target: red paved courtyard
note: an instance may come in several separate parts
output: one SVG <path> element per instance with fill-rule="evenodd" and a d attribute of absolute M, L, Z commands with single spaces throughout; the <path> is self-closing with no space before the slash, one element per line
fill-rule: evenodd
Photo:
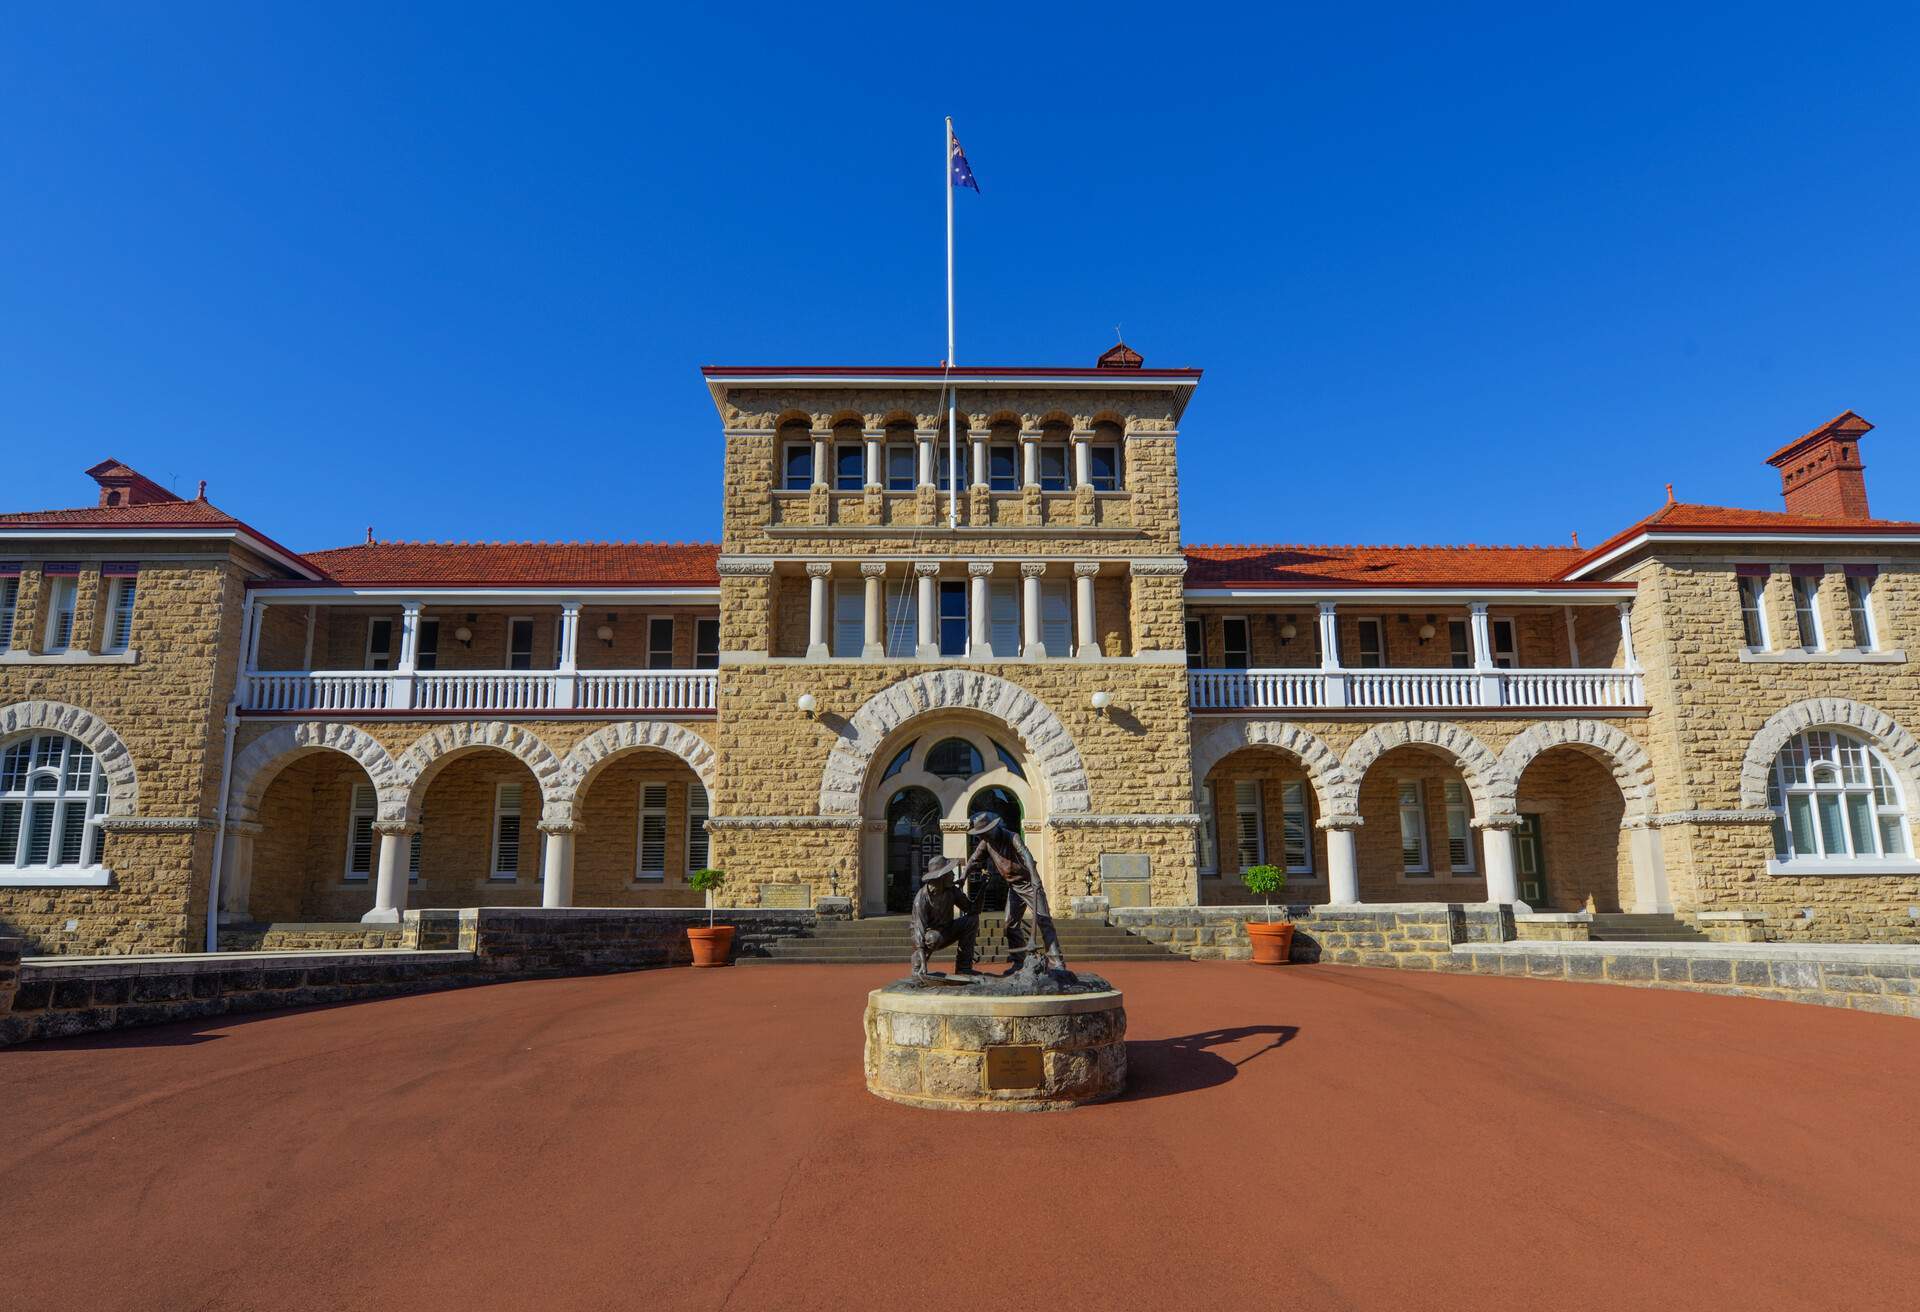
<path fill-rule="evenodd" d="M 914 1111 L 867 1095 L 860 1067 L 863 993 L 898 971 L 824 966 L 668 971 L 499 986 L 198 1026 L 178 1026 L 0 1051 L 0 1218 L 8 1305 L 34 1309 L 1051 1308 L 1913 1308 L 1919 1288 L 1920 1024 L 1804 1006 L 1610 987 L 1314 967 L 1116 965 L 1106 972 L 1128 993 L 1133 1087 L 1128 1100 L 1059 1115 L 967 1115 Z"/>

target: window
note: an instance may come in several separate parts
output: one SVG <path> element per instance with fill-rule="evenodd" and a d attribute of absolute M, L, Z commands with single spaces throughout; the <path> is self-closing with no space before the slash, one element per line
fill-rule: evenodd
<path fill-rule="evenodd" d="M 688 796 L 687 868 L 689 873 L 706 868 L 710 860 L 709 837 L 706 827 L 709 811 L 708 797 L 704 788 L 697 780 L 687 784 Z"/>
<path fill-rule="evenodd" d="M 1064 658 L 1072 655 L 1072 612 L 1070 583 L 1065 580 L 1041 579 L 1039 588 L 1040 610 L 1039 637 L 1049 656 L 1055 658 Z"/>
<path fill-rule="evenodd" d="M 1020 487 L 1018 447 L 1013 444 L 992 444 L 989 449 L 989 470 L 988 487 L 995 491 L 1013 491 Z"/>
<path fill-rule="evenodd" d="M 1871 596 L 1875 578 L 1871 572 L 1856 572 L 1850 567 L 1846 579 L 1848 601 L 1855 645 L 1858 650 L 1869 651 L 1876 649 L 1878 644 L 1872 613 Z"/>
<path fill-rule="evenodd" d="M 497 785 L 493 833 L 491 878 L 498 880 L 516 880 L 521 869 L 522 801 L 523 785 L 503 782 Z"/>
<path fill-rule="evenodd" d="M 0 654 L 11 650 L 15 622 L 17 614 L 19 593 L 19 580 L 17 576 L 0 577 Z"/>
<path fill-rule="evenodd" d="M 1492 659 L 1494 667 L 1502 669 L 1512 669 L 1517 667 L 1517 642 L 1514 622 L 1510 619 L 1494 619 L 1489 622 L 1492 642 Z"/>
<path fill-rule="evenodd" d="M 102 651 L 111 654 L 126 653 L 130 647 L 137 578 L 131 575 L 107 578 L 107 617 L 102 639 Z"/>
<path fill-rule="evenodd" d="M 47 653 L 59 653 L 67 651 L 73 644 L 77 579 L 70 575 L 50 575 L 47 579 L 48 608 L 45 647 Z"/>
<path fill-rule="evenodd" d="M 1205 642 L 1205 628 L 1203 619 L 1189 617 L 1185 621 L 1185 643 L 1187 664 L 1191 668 L 1202 669 L 1206 668 Z"/>
<path fill-rule="evenodd" d="M 425 671 L 437 670 L 437 653 L 440 629 L 440 621 L 436 618 L 421 618 L 418 623 L 416 650 L 416 668 Z"/>
<path fill-rule="evenodd" d="M 647 669 L 670 669 L 674 667 L 674 648 L 675 626 L 673 616 L 651 616 L 648 620 L 648 640 Z"/>
<path fill-rule="evenodd" d="M 1358 640 L 1358 668 L 1384 668 L 1384 641 L 1383 622 L 1376 616 L 1356 620 Z"/>
<path fill-rule="evenodd" d="M 1202 875 L 1218 876 L 1218 856 L 1215 807 L 1212 785 L 1204 782 L 1198 788 L 1200 825 L 1197 831 L 1197 867 Z"/>
<path fill-rule="evenodd" d="M 1242 872 L 1265 861 L 1262 789 L 1259 780 L 1239 780 L 1234 783 L 1236 831 L 1236 853 L 1237 871 Z"/>
<path fill-rule="evenodd" d="M 363 881 L 369 878 L 374 866 L 376 844 L 373 825 L 377 815 L 377 794 L 373 784 L 354 785 L 350 796 L 347 856 L 344 878 L 349 881 Z"/>
<path fill-rule="evenodd" d="M 993 746 L 997 757 L 1001 764 L 1012 774 L 1016 777 L 1024 780 L 1026 776 L 1022 767 L 1016 758 L 1002 745 L 998 741 L 994 741 Z"/>
<path fill-rule="evenodd" d="M 0 871 L 17 874 L 29 869 L 74 872 L 100 865 L 101 819 L 107 803 L 105 779 L 91 750 L 78 741 L 58 734 L 44 734 L 12 742 L 0 756 Z"/>
<path fill-rule="evenodd" d="M 1459 669 L 1472 668 L 1472 656 L 1469 624 L 1465 621 L 1455 620 L 1448 623 L 1450 662 L 1452 668 Z"/>
<path fill-rule="evenodd" d="M 665 782 L 650 781 L 639 784 L 639 812 L 636 880 L 655 881 L 664 879 L 667 847 L 667 803 L 668 787 Z"/>
<path fill-rule="evenodd" d="M 1398 800 L 1402 853 L 1403 874 L 1409 876 L 1430 876 L 1429 868 L 1423 783 L 1418 780 L 1407 780 L 1400 783 Z"/>
<path fill-rule="evenodd" d="M 916 654 L 917 626 L 915 580 L 910 577 L 885 580 L 885 648 L 887 657 L 898 659 L 910 659 Z"/>
<path fill-rule="evenodd" d="M 1783 747 L 1770 774 L 1768 802 L 1774 816 L 1775 853 L 1781 861 L 1808 860 L 1846 861 L 1909 855 L 1906 814 L 1895 777 L 1880 752 L 1864 741 L 1839 732 L 1818 730 L 1798 734 Z"/>
<path fill-rule="evenodd" d="M 1011 659 L 1019 655 L 1021 642 L 1019 581 L 1011 579 L 990 579 L 988 589 L 989 611 L 989 635 L 993 656 Z"/>
<path fill-rule="evenodd" d="M 859 442 L 839 444 L 835 446 L 835 489 L 841 491 L 861 491 L 865 485 L 864 446 Z"/>
<path fill-rule="evenodd" d="M 1222 620 L 1223 649 L 1222 664 L 1225 669 L 1244 669 L 1250 667 L 1250 642 L 1248 621 L 1243 617 L 1229 617 Z"/>
<path fill-rule="evenodd" d="M 925 761 L 926 772 L 937 777 L 966 779 L 982 773 L 984 769 L 983 759 L 977 748 L 962 738 L 948 738 L 937 743 L 928 751 Z"/>
<path fill-rule="evenodd" d="M 695 620 L 695 667 L 699 669 L 715 669 L 719 663 L 720 621 L 716 618 L 700 618 Z"/>
<path fill-rule="evenodd" d="M 943 431 L 937 447 L 937 483 L 942 490 L 953 487 L 950 479 L 953 465 L 952 452 Z M 958 454 L 959 485 L 963 488 L 969 486 L 970 462 L 970 444 L 966 434 L 962 432 L 959 439 Z"/>
<path fill-rule="evenodd" d="M 420 878 L 422 842 L 422 831 L 416 829 L 410 837 L 408 861 L 408 875 L 409 883 L 418 883 Z"/>
<path fill-rule="evenodd" d="M 365 668 L 369 670 L 389 670 L 392 666 L 393 620 L 385 617 L 369 618 L 368 624 L 365 660 Z"/>
<path fill-rule="evenodd" d="M 1796 573 L 1791 577 L 1797 628 L 1801 647 L 1807 651 L 1819 650 L 1824 646 L 1819 620 L 1817 598 L 1819 575 Z"/>
<path fill-rule="evenodd" d="M 832 653 L 836 657 L 848 658 L 861 656 L 863 650 L 865 633 L 864 610 L 864 589 L 860 580 L 839 580 L 834 587 L 833 600 Z"/>
<path fill-rule="evenodd" d="M 1090 447 L 1090 483 L 1096 491 L 1117 491 L 1121 489 L 1123 477 L 1121 459 L 1121 446 L 1097 444 Z"/>
<path fill-rule="evenodd" d="M 1043 491 L 1067 491 L 1069 486 L 1068 470 L 1069 464 L 1067 443 L 1040 443 L 1038 451 L 1038 467 L 1039 485 Z"/>
<path fill-rule="evenodd" d="M 532 655 L 534 624 L 530 617 L 514 617 L 509 620 L 509 636 L 508 669 L 513 670 L 530 670 L 532 666 Z"/>
<path fill-rule="evenodd" d="M 961 657 L 967 655 L 969 636 L 967 585 L 964 581 L 941 581 L 938 585 L 938 602 L 939 654 L 944 657 Z"/>
<path fill-rule="evenodd" d="M 1311 874 L 1313 869 L 1310 818 L 1306 783 L 1302 779 L 1284 783 L 1282 793 L 1283 835 L 1286 869 L 1289 874 Z"/>
<path fill-rule="evenodd" d="M 884 770 L 881 778 L 883 782 L 897 774 L 904 769 L 918 740 L 916 740 L 903 747 Z"/>
<path fill-rule="evenodd" d="M 913 491 L 917 483 L 916 454 L 913 444 L 890 444 L 885 448 L 887 469 L 886 488 L 891 491 Z"/>
<path fill-rule="evenodd" d="M 789 443 L 784 450 L 784 464 L 783 489 L 789 491 L 809 491 L 814 481 L 813 458 L 813 447 L 811 441 Z"/>
<path fill-rule="evenodd" d="M 1766 580 L 1764 575 L 1739 577 L 1738 585 L 1745 645 L 1751 650 L 1764 651 L 1769 647 L 1764 598 Z"/>
<path fill-rule="evenodd" d="M 1471 826 L 1471 811 L 1469 797 L 1463 781 L 1456 779 L 1445 780 L 1443 789 L 1447 824 L 1449 870 L 1455 874 L 1473 874 L 1476 869 Z"/>

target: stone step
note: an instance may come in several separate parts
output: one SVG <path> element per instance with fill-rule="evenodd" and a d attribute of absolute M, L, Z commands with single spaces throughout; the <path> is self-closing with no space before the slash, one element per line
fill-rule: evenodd
<path fill-rule="evenodd" d="M 1612 942 L 1706 942 L 1711 941 L 1693 926 L 1671 914 L 1647 913 L 1598 913 L 1594 917 L 1589 930 L 1590 938 L 1595 941 Z"/>

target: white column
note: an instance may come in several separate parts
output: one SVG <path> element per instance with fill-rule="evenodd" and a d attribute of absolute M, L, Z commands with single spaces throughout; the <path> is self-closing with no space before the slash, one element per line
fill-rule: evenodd
<path fill-rule="evenodd" d="M 413 699 L 414 674 L 417 662 L 417 646 L 422 603 L 416 599 L 403 602 L 400 651 L 391 684 L 390 705 L 397 708 L 411 707 Z"/>
<path fill-rule="evenodd" d="M 936 613 L 936 587 L 940 564 L 935 561 L 917 561 L 913 566 L 916 584 L 918 617 L 916 655 L 921 660 L 937 659 L 939 652 Z"/>
<path fill-rule="evenodd" d="M 1076 654 L 1082 660 L 1098 659 L 1102 655 L 1097 638 L 1095 620 L 1095 602 L 1094 579 L 1100 569 L 1100 562 L 1076 562 L 1073 567 L 1075 579 L 1075 608 L 1077 647 Z"/>
<path fill-rule="evenodd" d="M 986 487 L 988 480 L 988 435 L 983 425 L 975 428 L 972 443 L 972 452 L 971 487 Z"/>
<path fill-rule="evenodd" d="M 1575 611 L 1573 606 L 1567 605 L 1563 609 L 1569 657 L 1568 664 L 1569 668 L 1579 668 L 1581 663 L 1578 643 Z"/>
<path fill-rule="evenodd" d="M 581 604 L 578 600 L 562 602 L 560 621 L 559 648 L 556 654 L 556 670 L 554 706 L 561 709 L 571 709 L 576 705 L 578 632 Z"/>
<path fill-rule="evenodd" d="M 1636 672 L 1640 669 L 1633 646 L 1631 624 L 1631 603 L 1621 602 L 1616 604 L 1619 619 L 1621 650 L 1624 668 Z"/>
<path fill-rule="evenodd" d="M 1493 663 L 1490 625 L 1487 602 L 1470 604 L 1470 629 L 1474 666 L 1478 675 L 1478 700 L 1481 705 L 1500 705 L 1504 700 L 1504 684 Z"/>
<path fill-rule="evenodd" d="M 546 907 L 567 907 L 573 905 L 573 873 L 574 831 L 572 827 L 542 826 L 545 835 L 542 873 L 543 878 L 542 905 Z"/>
<path fill-rule="evenodd" d="M 934 435 L 927 433 L 916 433 L 916 446 L 918 454 L 918 484 L 922 487 L 930 487 L 935 485 L 934 464 Z"/>
<path fill-rule="evenodd" d="M 827 640 L 828 589 L 831 564 L 827 562 L 811 562 L 804 566 L 810 581 L 809 614 L 809 636 L 808 659 L 826 659 L 829 653 Z"/>
<path fill-rule="evenodd" d="M 1022 607 L 1023 641 L 1022 655 L 1027 659 L 1044 659 L 1048 655 L 1041 639 L 1040 581 L 1046 567 L 1044 562 L 1029 561 L 1021 563 L 1020 567 L 1023 583 Z"/>
<path fill-rule="evenodd" d="M 989 583 L 994 567 L 990 561 L 973 561 L 967 567 L 970 585 L 969 613 L 970 625 L 969 657 L 977 660 L 991 656 L 991 640 Z"/>
<path fill-rule="evenodd" d="M 317 606 L 309 605 L 306 615 L 302 665 L 302 670 L 311 670 L 313 666 L 313 654 L 317 615 Z"/>
<path fill-rule="evenodd" d="M 398 923 L 403 917 L 408 897 L 407 854 L 412 827 L 403 823 L 378 822 L 372 827 L 379 838 L 374 906 L 362 917 L 362 923 Z"/>
<path fill-rule="evenodd" d="M 1514 829 L 1510 823 L 1489 823 L 1481 826 L 1485 856 L 1487 899 L 1489 903 L 1519 904 L 1514 847 Z"/>
<path fill-rule="evenodd" d="M 1039 434 L 1022 432 L 1019 437 L 1022 457 L 1024 486 L 1037 486 L 1039 481 L 1038 466 L 1038 450 Z"/>
<path fill-rule="evenodd" d="M 814 472 L 812 485 L 815 490 L 830 486 L 830 433 L 824 433 L 816 430 L 813 434 Z"/>
<path fill-rule="evenodd" d="M 1664 861 L 1663 841 L 1659 830 L 1650 824 L 1643 823 L 1626 829 L 1635 883 L 1635 903 L 1632 909 L 1635 913 L 1670 913 L 1674 908 Z"/>
<path fill-rule="evenodd" d="M 251 671 L 259 669 L 259 646 L 267 603 L 255 597 L 243 629 L 243 669 Z"/>
<path fill-rule="evenodd" d="M 1091 434 L 1074 434 L 1072 442 L 1074 461 L 1075 483 L 1076 488 L 1091 487 L 1091 473 L 1090 458 Z"/>
<path fill-rule="evenodd" d="M 219 917 L 223 923 L 242 922 L 248 919 L 253 861 L 254 837 L 261 827 L 256 823 L 237 821 L 228 825 L 221 880 Z"/>
<path fill-rule="evenodd" d="M 1327 854 L 1329 900 L 1332 905 L 1357 905 L 1360 901 L 1357 867 L 1357 845 L 1355 828 L 1349 823 L 1336 827 L 1325 827 Z"/>
<path fill-rule="evenodd" d="M 885 472 L 883 466 L 883 433 L 875 431 L 865 432 L 866 472 L 865 482 L 868 489 L 884 488 Z"/>
<path fill-rule="evenodd" d="M 1348 704 L 1348 681 L 1340 663 L 1338 626 L 1336 605 L 1332 602 L 1319 602 L 1317 617 L 1322 676 L 1325 687 L 1325 701 L 1328 706 L 1344 706 Z"/>
<path fill-rule="evenodd" d="M 864 582 L 864 641 L 862 655 L 863 659 L 880 659 L 886 655 L 884 583 L 887 566 L 882 562 L 870 562 L 861 563 L 860 569 Z"/>

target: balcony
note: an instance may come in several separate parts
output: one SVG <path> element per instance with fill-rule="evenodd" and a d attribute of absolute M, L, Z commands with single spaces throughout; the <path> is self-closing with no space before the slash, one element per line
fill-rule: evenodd
<path fill-rule="evenodd" d="M 1643 676 L 1638 670 L 1602 669 L 1391 670 L 1230 669 L 1189 671 L 1191 710 L 1196 713 L 1271 713 L 1370 710 L 1465 710 L 1491 707 L 1551 711 L 1644 710 Z"/>
<path fill-rule="evenodd" d="M 716 706 L 717 676 L 715 670 L 594 670 L 574 671 L 476 670 L 395 672 L 375 671 L 250 671 L 241 677 L 238 708 L 244 714 L 473 714 L 521 716 L 548 714 L 711 713 Z"/>

